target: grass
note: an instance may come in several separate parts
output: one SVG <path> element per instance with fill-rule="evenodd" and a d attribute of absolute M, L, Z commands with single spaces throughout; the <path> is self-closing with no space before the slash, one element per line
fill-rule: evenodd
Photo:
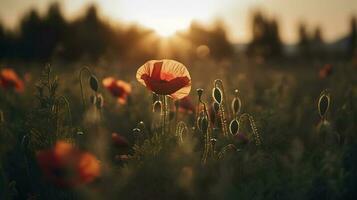
<path fill-rule="evenodd" d="M 190 95 L 195 106 L 198 102 L 196 88 L 203 88 L 201 99 L 208 107 L 203 111 L 197 127 L 196 114 L 180 113 L 177 118 L 180 128 L 176 127 L 174 102 L 168 100 L 168 106 L 172 112 L 167 113 L 166 126 L 163 132 L 160 113 L 152 113 L 153 95 L 134 80 L 136 68 L 110 68 L 94 67 L 90 68 L 100 85 L 97 91 L 92 77 L 90 86 L 88 81 L 89 77 L 83 76 L 86 106 L 83 106 L 78 76 L 80 65 L 73 65 L 72 69 L 78 69 L 75 74 L 72 70 L 61 69 L 60 65 L 53 64 L 51 73 L 46 69 L 42 77 L 37 68 L 31 72 L 32 80 L 26 83 L 26 90 L 22 95 L 1 89 L 0 98 L 0 109 L 3 115 L 0 127 L 0 156 L 1 160 L 0 183 L 1 199 L 88 199 L 355 199 L 357 194 L 354 190 L 357 184 L 356 146 L 357 114 L 357 85 L 356 68 L 346 61 L 333 63 L 333 73 L 325 79 L 318 79 L 318 69 L 309 64 L 280 64 L 272 63 L 260 65 L 242 62 L 218 63 L 202 60 L 187 65 L 192 77 L 192 90 Z M 92 183 L 72 188 L 59 188 L 46 181 L 37 165 L 35 156 L 37 151 L 51 147 L 58 139 L 66 139 L 97 156 L 101 164 L 101 176 Z M 250 142 L 246 143 L 233 137 L 223 136 L 221 123 L 211 124 L 207 112 L 214 101 L 211 94 L 215 79 L 221 79 L 223 84 L 219 86 L 225 105 L 227 132 L 233 115 L 230 105 L 236 94 L 234 90 L 238 89 L 241 103 L 239 118 L 239 132 L 246 134 Z M 133 91 L 126 105 L 120 105 L 101 85 L 101 80 L 108 76 L 113 76 L 131 83 Z M 320 95 L 326 88 L 330 97 L 330 105 L 326 114 L 321 114 L 329 123 L 320 123 L 321 119 L 318 106 Z M 119 146 L 113 143 L 111 136 L 114 131 L 127 138 L 129 146 Z M 103 95 L 104 106 L 90 103 L 90 95 Z M 128 155 L 127 159 L 120 159 L 120 155 Z"/>

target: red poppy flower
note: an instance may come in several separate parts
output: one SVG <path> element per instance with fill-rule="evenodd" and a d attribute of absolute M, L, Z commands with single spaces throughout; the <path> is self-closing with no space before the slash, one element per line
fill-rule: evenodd
<path fill-rule="evenodd" d="M 130 94 L 132 89 L 130 84 L 126 82 L 121 80 L 117 80 L 112 77 L 104 78 L 102 82 L 104 86 L 114 97 L 118 98 L 118 102 L 121 104 L 125 104 L 127 101 L 127 99 Z"/>
<path fill-rule="evenodd" d="M 113 143 L 119 146 L 120 147 L 125 147 L 129 146 L 129 143 L 125 137 L 117 133 L 112 133 L 112 139 Z"/>
<path fill-rule="evenodd" d="M 189 73 L 186 67 L 182 64 L 176 61 L 172 60 L 152 60 L 147 62 L 139 68 L 137 72 L 136 77 L 138 81 L 149 89 L 157 94 L 162 95 L 168 95 L 175 99 L 181 99 L 187 96 L 191 89 L 191 78 Z"/>
<path fill-rule="evenodd" d="M 17 92 L 23 92 L 24 90 L 24 85 L 23 81 L 19 78 L 15 71 L 11 69 L 5 69 L 7 68 L 3 69 L 2 69 L 0 73 L 0 87 L 4 88 L 5 89 L 12 89 L 16 91 Z"/>
<path fill-rule="evenodd" d="M 45 176 L 48 180 L 58 186 L 63 187 L 72 187 L 92 182 L 94 179 L 100 175 L 100 168 L 99 161 L 91 154 L 87 152 L 83 152 L 76 148 L 72 144 L 62 141 L 58 141 L 53 149 L 39 151 L 37 154 L 37 161 Z"/>
<path fill-rule="evenodd" d="M 319 78 L 322 79 L 323 79 L 331 75 L 332 73 L 332 65 L 328 64 L 327 63 L 324 67 L 319 70 Z"/>
<path fill-rule="evenodd" d="M 196 108 L 195 109 L 195 105 L 192 102 L 191 98 L 187 97 L 185 97 L 179 101 L 179 111 L 185 112 L 194 113 Z"/>

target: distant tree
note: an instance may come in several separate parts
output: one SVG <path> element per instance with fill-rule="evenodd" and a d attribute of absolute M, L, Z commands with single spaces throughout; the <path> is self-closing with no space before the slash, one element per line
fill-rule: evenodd
<path fill-rule="evenodd" d="M 352 16 L 350 22 L 350 30 L 349 43 L 348 52 L 349 56 L 353 56 L 356 53 L 357 49 L 357 21 L 355 16 Z"/>
<path fill-rule="evenodd" d="M 299 25 L 298 32 L 299 37 L 298 46 L 298 50 L 300 55 L 305 57 L 309 57 L 311 54 L 311 50 L 310 37 L 306 29 L 306 25 L 304 23 L 300 23 Z"/>
<path fill-rule="evenodd" d="M 323 43 L 323 40 L 321 28 L 319 25 L 318 28 L 317 26 L 314 32 L 313 40 L 318 43 Z"/>
<path fill-rule="evenodd" d="M 43 38 L 42 36 L 43 41 L 41 46 L 42 54 L 42 59 L 49 59 L 55 52 L 60 46 L 63 42 L 63 38 L 66 30 L 68 30 L 66 22 L 62 14 L 60 7 L 58 3 L 54 3 L 52 4 L 51 4 L 46 15 L 43 20 L 44 25 L 42 32 Z"/>
<path fill-rule="evenodd" d="M 98 17 L 97 8 L 94 4 L 88 7 L 84 16 L 71 23 L 69 28 L 65 35 L 65 41 L 64 48 L 65 52 L 64 55 L 67 59 L 74 60 L 84 56 L 91 60 L 97 60 L 105 51 L 108 44 L 105 33 L 109 32 L 110 28 L 106 24 L 102 23 Z"/>
<path fill-rule="evenodd" d="M 43 36 L 41 32 L 42 32 L 43 28 L 43 22 L 38 13 L 36 10 L 30 10 L 28 14 L 23 18 L 20 24 L 20 35 L 18 39 L 18 50 L 17 55 L 26 60 L 36 60 L 41 58 L 41 48 L 37 48 L 42 44 L 43 40 Z"/>
<path fill-rule="evenodd" d="M 271 49 L 271 56 L 277 56 L 281 55 L 282 51 L 282 43 L 280 39 L 278 23 L 277 22 L 275 19 L 273 19 L 270 21 L 269 28 L 269 45 Z"/>
<path fill-rule="evenodd" d="M 322 33 L 321 28 L 320 26 L 317 26 L 314 32 L 311 43 L 311 53 L 317 58 L 321 58 L 325 53 L 325 46 L 323 37 Z"/>
<path fill-rule="evenodd" d="M 232 45 L 228 39 L 227 35 L 226 30 L 222 21 L 217 20 L 214 25 L 212 29 L 209 29 L 200 24 L 196 23 L 192 23 L 187 33 L 183 34 L 182 33 L 182 37 L 192 45 L 192 49 L 191 50 L 190 55 L 196 55 L 196 51 L 199 46 L 204 45 L 209 49 L 210 55 L 213 59 L 218 60 L 229 59 L 233 57 L 234 51 Z M 172 48 L 178 48 L 177 46 Z"/>
<path fill-rule="evenodd" d="M 276 19 L 270 19 L 264 16 L 260 11 L 256 11 L 253 15 L 252 22 L 251 21 L 252 27 L 252 39 L 248 46 L 247 53 L 251 56 L 260 56 L 264 58 L 270 58 L 280 56 L 282 52 L 282 44 L 280 38 L 279 31 L 279 27 Z"/>
<path fill-rule="evenodd" d="M 0 59 L 1 59 L 6 56 L 5 53 L 5 39 L 6 41 L 5 35 L 5 31 L 1 22 L 0 23 Z"/>

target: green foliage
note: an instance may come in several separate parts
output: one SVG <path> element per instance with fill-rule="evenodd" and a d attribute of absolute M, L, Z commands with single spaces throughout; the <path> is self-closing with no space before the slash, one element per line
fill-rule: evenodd
<path fill-rule="evenodd" d="M 37 104 L 35 108 L 33 108 L 28 117 L 27 125 L 30 131 L 29 138 L 29 144 L 31 148 L 35 150 L 47 148 L 52 146 L 57 140 L 62 139 L 73 139 L 74 134 L 74 130 L 71 126 L 71 113 L 68 101 L 65 97 L 58 94 L 58 77 L 56 76 L 52 77 L 51 69 L 48 65 L 43 71 L 40 80 L 36 86 L 37 91 L 36 96 Z"/>

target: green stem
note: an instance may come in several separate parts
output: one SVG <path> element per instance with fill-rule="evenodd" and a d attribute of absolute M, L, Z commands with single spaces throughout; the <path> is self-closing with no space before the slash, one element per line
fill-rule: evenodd
<path fill-rule="evenodd" d="M 64 96 L 60 96 L 59 98 L 63 100 L 65 102 L 67 109 L 68 116 L 70 124 L 71 127 L 72 125 L 72 118 L 70 106 L 68 99 Z"/>
<path fill-rule="evenodd" d="M 88 72 L 91 76 L 92 74 L 92 73 L 88 67 L 85 67 L 81 68 L 81 69 L 79 73 L 79 79 L 80 83 L 81 93 L 83 108 L 87 107 L 86 106 L 85 97 L 85 93 L 83 89 L 82 76 L 84 71 Z"/>

